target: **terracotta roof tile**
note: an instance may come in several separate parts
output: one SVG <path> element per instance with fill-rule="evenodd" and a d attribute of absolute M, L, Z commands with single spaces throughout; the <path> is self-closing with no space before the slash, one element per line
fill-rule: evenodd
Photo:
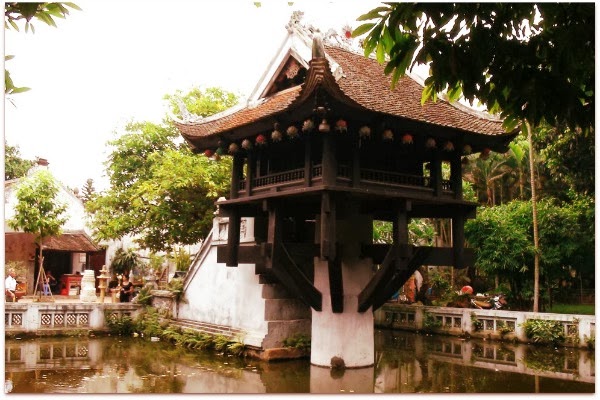
<path fill-rule="evenodd" d="M 342 67 L 343 75 L 337 82 L 333 91 L 342 96 L 347 96 L 345 100 L 376 112 L 488 136 L 507 135 L 501 126 L 502 120 L 474 111 L 467 111 L 466 107 L 455 106 L 442 99 L 421 105 L 422 86 L 409 76 L 401 77 L 394 90 L 391 90 L 391 78 L 384 75 L 384 67 L 376 61 L 340 48 L 327 46 L 325 51 Z M 254 106 L 247 106 L 242 109 L 194 123 L 175 123 L 183 135 L 192 145 L 199 140 L 206 146 L 215 144 L 217 135 L 278 115 L 296 103 L 307 98 L 307 91 L 313 90 L 314 84 L 304 85 L 294 87 L 277 93 Z M 328 76 L 322 81 L 327 82 L 330 90 L 334 81 L 331 72 L 327 70 Z M 312 66 L 307 75 L 307 81 L 311 72 Z M 318 63 L 318 69 L 323 67 Z"/>
<path fill-rule="evenodd" d="M 44 250 L 66 251 L 83 252 L 92 252 L 100 250 L 93 242 L 89 236 L 83 232 L 66 232 L 61 235 L 44 238 L 43 247 Z"/>

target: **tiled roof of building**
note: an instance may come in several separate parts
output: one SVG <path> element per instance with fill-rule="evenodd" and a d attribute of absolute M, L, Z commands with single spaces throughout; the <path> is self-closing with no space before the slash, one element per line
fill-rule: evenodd
<path fill-rule="evenodd" d="M 421 105 L 422 86 L 410 77 L 406 75 L 399 80 L 394 90 L 391 90 L 391 77 L 384 75 L 384 67 L 375 60 L 337 47 L 327 46 L 325 51 L 342 67 L 343 75 L 337 82 L 328 68 L 325 72 L 326 77 L 316 79 L 327 84 L 329 92 L 334 91 L 336 95 L 341 95 L 343 102 L 361 106 L 372 111 L 421 122 L 488 136 L 495 136 L 507 134 L 502 127 L 502 121 L 484 113 L 469 109 L 465 106 L 451 104 L 441 98 L 436 102 L 429 101 Z M 185 123 L 175 122 L 184 137 L 190 142 L 195 142 L 200 139 L 213 137 L 270 117 L 274 117 L 305 99 L 316 86 L 309 82 L 314 73 L 315 66 L 322 71 L 322 65 L 311 63 L 305 83 L 277 93 L 256 105 L 247 106 L 237 111 L 206 119 L 202 121 Z"/>
<path fill-rule="evenodd" d="M 45 237 L 43 243 L 43 249 L 47 250 L 81 252 L 92 252 L 100 250 L 97 245 L 93 243 L 92 239 L 83 231 L 76 231 L 72 232 L 65 232 L 59 236 Z"/>

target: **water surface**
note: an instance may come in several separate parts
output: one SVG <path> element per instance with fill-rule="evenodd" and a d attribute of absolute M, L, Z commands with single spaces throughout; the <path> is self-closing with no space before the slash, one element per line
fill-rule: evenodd
<path fill-rule="evenodd" d="M 354 370 L 338 371 L 313 366 L 306 360 L 268 363 L 208 352 L 191 351 L 162 342 L 150 342 L 140 338 L 109 337 L 97 338 L 59 338 L 11 339 L 5 341 L 5 388 L 12 393 L 280 393 L 595 393 L 594 352 L 574 349 L 529 346 L 441 336 L 429 336 L 406 332 L 376 331 L 376 358 L 374 367 Z"/>

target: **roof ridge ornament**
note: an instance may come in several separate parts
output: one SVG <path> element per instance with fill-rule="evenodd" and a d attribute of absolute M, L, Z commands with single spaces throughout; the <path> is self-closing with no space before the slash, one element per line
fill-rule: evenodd
<path fill-rule="evenodd" d="M 325 51 L 323 41 L 323 39 L 320 33 L 321 32 L 315 32 L 313 36 L 312 53 L 312 59 L 321 58 L 325 58 Z"/>
<path fill-rule="evenodd" d="M 187 108 L 181 97 L 175 95 L 173 97 L 178 107 L 182 117 L 182 121 L 185 123 L 190 123 L 199 122 L 205 119 L 201 116 L 190 112 Z"/>

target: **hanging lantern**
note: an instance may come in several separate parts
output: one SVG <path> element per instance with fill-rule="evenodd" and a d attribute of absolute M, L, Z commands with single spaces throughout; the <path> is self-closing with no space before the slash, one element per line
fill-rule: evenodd
<path fill-rule="evenodd" d="M 326 119 L 323 119 L 318 128 L 319 132 L 323 133 L 327 133 L 330 132 L 330 126 L 327 121 Z"/>
<path fill-rule="evenodd" d="M 427 149 L 432 149 L 436 147 L 436 142 L 434 138 L 429 137 L 426 141 L 425 145 Z"/>
<path fill-rule="evenodd" d="M 271 134 L 271 138 L 273 141 L 274 142 L 279 142 L 281 141 L 283 136 L 281 132 L 277 130 L 274 130 Z"/>
<path fill-rule="evenodd" d="M 231 143 L 228 148 L 228 152 L 231 154 L 234 154 L 238 152 L 239 150 L 239 146 L 235 143 Z"/>
<path fill-rule="evenodd" d="M 257 146 L 262 146 L 266 144 L 267 143 L 267 139 L 266 138 L 263 134 L 260 134 L 256 137 L 255 142 Z"/>
<path fill-rule="evenodd" d="M 302 131 L 306 133 L 307 133 L 311 132 L 314 128 L 314 124 L 312 120 L 310 119 L 306 119 L 308 120 L 305 120 L 302 127 Z"/>
<path fill-rule="evenodd" d="M 217 148 L 217 149 L 215 153 L 216 156 L 222 156 L 224 153 L 224 149 L 221 147 Z"/>
<path fill-rule="evenodd" d="M 485 148 L 481 151 L 480 156 L 480 158 L 484 160 L 485 160 L 489 157 L 491 150 L 489 148 Z"/>
<path fill-rule="evenodd" d="M 411 134 L 407 133 L 402 136 L 401 140 L 403 144 L 412 144 L 413 142 L 413 137 Z"/>
<path fill-rule="evenodd" d="M 336 123 L 335 130 L 341 133 L 346 133 L 347 131 L 347 123 L 345 120 L 341 119 L 339 119 Z"/>
<path fill-rule="evenodd" d="M 472 153 L 472 147 L 468 144 L 467 144 L 463 146 L 463 154 L 468 155 Z"/>
<path fill-rule="evenodd" d="M 365 125 L 360 128 L 358 133 L 360 138 L 369 138 L 371 134 L 371 130 L 370 127 Z"/>
<path fill-rule="evenodd" d="M 292 125 L 288 127 L 286 131 L 287 135 L 291 138 L 295 138 L 298 134 L 298 129 L 293 125 Z"/>
<path fill-rule="evenodd" d="M 393 131 L 390 129 L 385 129 L 383 132 L 382 136 L 383 140 L 389 141 L 393 140 L 394 136 Z"/>
<path fill-rule="evenodd" d="M 252 147 L 252 142 L 248 139 L 244 139 L 242 142 L 242 148 L 244 148 L 246 150 L 251 150 L 253 146 Z"/>
<path fill-rule="evenodd" d="M 447 152 L 451 152 L 454 151 L 454 146 L 452 142 L 451 141 L 447 141 L 444 145 L 443 150 Z"/>
<path fill-rule="evenodd" d="M 209 149 L 207 149 L 204 151 L 204 155 L 208 158 L 212 157 L 213 155 L 213 151 Z"/>

